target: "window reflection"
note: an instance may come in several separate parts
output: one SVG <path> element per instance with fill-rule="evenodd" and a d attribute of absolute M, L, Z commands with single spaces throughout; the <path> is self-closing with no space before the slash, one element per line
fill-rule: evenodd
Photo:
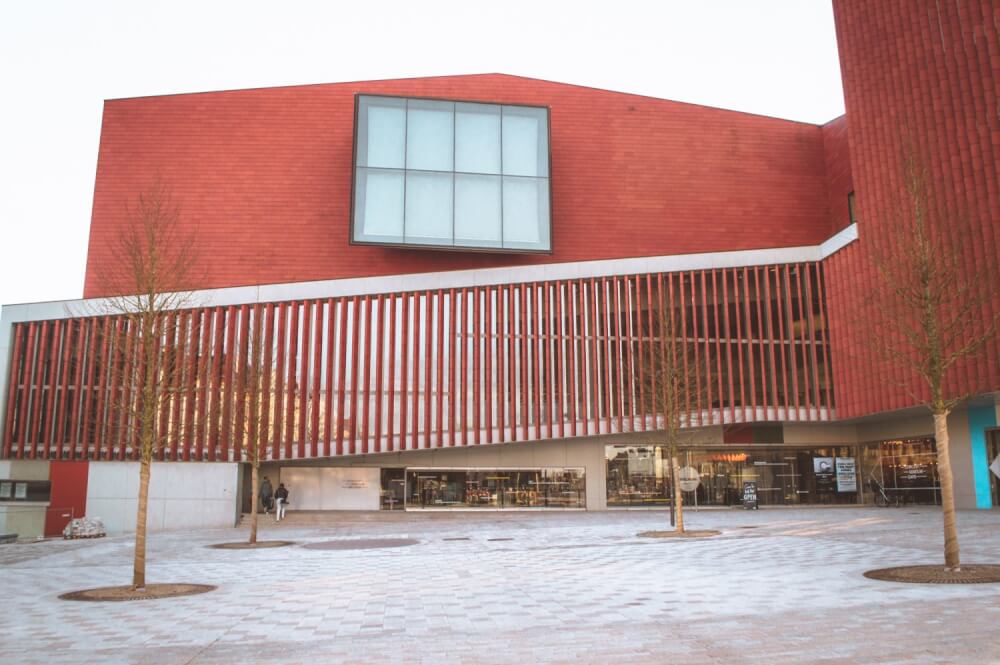
<path fill-rule="evenodd" d="M 449 469 L 429 468 L 411 468 L 405 470 L 405 486 L 403 490 L 406 508 L 417 509 L 479 508 L 486 509 L 507 509 L 586 508 L 584 468 Z M 383 474 L 383 496 L 390 495 L 395 496 L 392 483 L 399 480 Z M 383 500 L 383 509 L 391 509 Z"/>

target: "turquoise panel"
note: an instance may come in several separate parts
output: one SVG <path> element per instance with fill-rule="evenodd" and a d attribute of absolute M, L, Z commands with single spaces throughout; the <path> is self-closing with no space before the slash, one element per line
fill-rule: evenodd
<path fill-rule="evenodd" d="M 992 507 L 992 500 L 989 473 L 989 460 L 987 455 L 985 430 L 997 426 L 996 411 L 994 405 L 969 408 L 968 415 L 973 473 L 977 509 L 988 509 Z"/>

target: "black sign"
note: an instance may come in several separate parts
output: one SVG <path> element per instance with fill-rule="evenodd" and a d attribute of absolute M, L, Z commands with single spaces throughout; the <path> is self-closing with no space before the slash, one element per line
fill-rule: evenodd
<path fill-rule="evenodd" d="M 744 509 L 758 509 L 758 505 L 757 486 L 755 482 L 749 481 L 743 482 L 742 502 Z"/>

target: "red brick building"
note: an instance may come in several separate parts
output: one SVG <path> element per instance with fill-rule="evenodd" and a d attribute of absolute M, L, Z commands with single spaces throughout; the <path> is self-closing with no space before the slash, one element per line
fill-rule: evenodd
<path fill-rule="evenodd" d="M 248 504 L 237 383 L 253 338 L 262 340 L 273 379 L 263 399 L 269 422 L 265 472 L 292 486 L 296 508 L 603 508 L 663 504 L 670 484 L 651 367 L 663 341 L 663 311 L 679 312 L 678 336 L 706 367 L 705 387 L 686 409 L 685 463 L 700 480 L 690 498 L 705 504 L 734 504 L 751 481 L 764 505 L 939 501 L 931 421 L 916 405 L 915 380 L 877 358 L 857 314 L 875 279 L 871 248 L 891 238 L 907 149 L 928 165 L 936 220 L 960 209 L 970 221 L 971 237 L 956 237 L 971 272 L 1000 260 L 999 16 L 990 3 L 967 0 L 943 6 L 845 0 L 834 3 L 848 114 L 821 126 L 502 74 L 343 83 L 112 100 L 105 103 L 83 302 L 4 307 L 0 336 L 2 466 L 11 502 L 36 498 L 51 533 L 72 513 L 101 511 L 114 528 L 128 528 L 133 435 L 115 405 L 132 393 L 129 326 L 122 316 L 93 314 L 107 291 L 99 279 L 128 220 L 126 204 L 159 180 L 182 210 L 181 227 L 197 237 L 201 275 L 191 307 L 177 312 L 171 345 L 186 377 L 162 410 L 163 444 L 154 474 L 155 526 L 225 522 Z M 996 481 L 986 469 L 998 451 L 996 393 L 1000 391 L 1000 341 L 994 340 L 978 360 L 961 366 L 950 381 L 972 397 L 951 419 L 959 505 L 984 508 L 997 505 Z M 194 494 L 207 509 L 195 517 L 182 503 Z M 984 322 L 1000 310 L 996 299 L 983 308 Z"/>

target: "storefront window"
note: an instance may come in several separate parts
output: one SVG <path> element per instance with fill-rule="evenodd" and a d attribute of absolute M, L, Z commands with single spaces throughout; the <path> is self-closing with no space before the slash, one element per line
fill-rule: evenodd
<path fill-rule="evenodd" d="M 803 449 L 788 448 L 712 449 L 681 451 L 681 465 L 695 469 L 699 480 L 697 489 L 683 493 L 686 505 L 739 505 L 744 482 L 755 482 L 760 505 L 837 504 L 858 503 L 859 469 L 853 446 Z M 670 499 L 670 471 L 665 448 L 658 446 L 608 446 L 606 450 L 608 507 L 661 506 L 668 504 Z"/>
<path fill-rule="evenodd" d="M 940 484 L 938 475 L 936 447 L 933 437 L 891 440 L 872 443 L 866 446 L 868 456 L 876 459 L 867 482 L 872 502 L 879 503 L 885 502 L 892 503 L 934 505 L 940 504 Z"/>
<path fill-rule="evenodd" d="M 583 468 L 482 469 L 411 468 L 404 470 L 392 470 L 400 473 L 404 481 L 404 508 L 421 509 L 469 508 L 473 509 L 570 508 L 586 508 L 585 475 Z M 391 491 L 391 484 L 394 480 L 383 471 L 383 495 Z M 383 510 L 389 508 L 383 499 Z"/>

